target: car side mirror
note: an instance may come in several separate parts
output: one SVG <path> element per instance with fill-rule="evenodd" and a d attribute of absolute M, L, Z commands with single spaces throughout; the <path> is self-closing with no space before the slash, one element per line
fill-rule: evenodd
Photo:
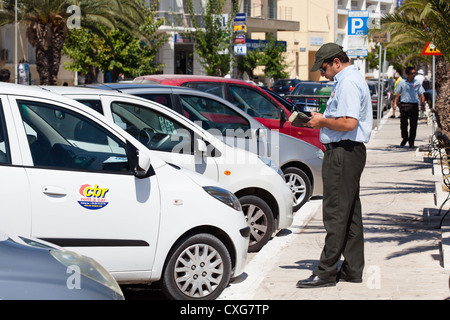
<path fill-rule="evenodd" d="M 262 128 L 258 128 L 254 130 L 253 131 L 253 135 L 251 135 L 257 138 L 264 138 L 262 137 L 266 136 L 267 130 Z"/>
<path fill-rule="evenodd" d="M 196 145 L 195 143 L 196 151 L 201 154 L 205 154 L 207 151 L 207 146 L 205 142 L 201 139 L 196 139 Z"/>
<path fill-rule="evenodd" d="M 280 118 L 281 122 L 286 122 L 288 119 L 286 112 L 285 113 L 284 109 L 280 109 L 280 114 L 281 112 Z"/>
<path fill-rule="evenodd" d="M 154 172 L 151 166 L 151 160 L 149 156 L 145 152 L 141 152 L 131 143 L 127 140 L 126 149 L 129 163 L 130 167 L 134 174 L 137 178 L 142 179 L 150 176 L 154 174 Z"/>

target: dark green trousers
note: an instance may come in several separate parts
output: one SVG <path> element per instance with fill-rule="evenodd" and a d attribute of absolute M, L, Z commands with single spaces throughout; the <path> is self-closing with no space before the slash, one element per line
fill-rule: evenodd
<path fill-rule="evenodd" d="M 364 244 L 361 203 L 359 195 L 360 191 L 360 178 L 366 162 L 366 149 L 363 143 L 355 146 L 338 147 L 334 149 L 325 151 L 322 170 L 324 190 L 323 195 L 323 222 L 326 232 L 325 244 L 321 255 L 319 265 L 313 273 L 324 280 L 335 280 L 340 259 L 343 254 L 344 260 L 340 270 L 343 276 L 351 278 L 361 278 L 364 266 Z"/>

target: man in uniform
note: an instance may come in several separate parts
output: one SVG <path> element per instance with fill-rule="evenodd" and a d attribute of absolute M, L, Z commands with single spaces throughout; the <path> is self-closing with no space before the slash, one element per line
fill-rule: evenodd
<path fill-rule="evenodd" d="M 424 106 L 425 97 L 424 95 L 425 91 L 419 81 L 415 79 L 416 72 L 414 67 L 407 67 L 405 71 L 407 79 L 399 83 L 395 90 L 395 96 L 393 106 L 394 110 L 398 104 L 400 111 L 400 123 L 402 140 L 400 144 L 401 146 L 405 146 L 407 141 L 409 144 L 409 148 L 413 149 L 416 135 L 419 112 L 419 98 L 421 106 Z M 409 122 L 410 130 L 408 136 L 408 120 Z M 397 103 L 400 99 L 400 104 Z"/>
<path fill-rule="evenodd" d="M 297 282 L 297 288 L 308 288 L 334 286 L 337 281 L 362 282 L 362 276 L 364 265 L 364 244 L 361 203 L 359 198 L 360 186 L 360 178 L 366 162 L 366 151 L 364 143 L 368 143 L 372 130 L 373 118 L 370 92 L 366 81 L 339 45 L 332 43 L 326 43 L 317 51 L 311 72 L 320 70 L 322 76 L 330 80 L 334 80 L 334 86 L 324 114 L 312 113 L 311 120 L 306 124 L 313 128 L 320 129 L 320 139 L 326 149 L 324 157 L 322 170 L 324 190 L 323 197 L 323 221 L 326 232 L 325 244 L 317 267 L 311 277 Z M 344 258 L 340 271 L 336 270 L 342 254 Z"/>

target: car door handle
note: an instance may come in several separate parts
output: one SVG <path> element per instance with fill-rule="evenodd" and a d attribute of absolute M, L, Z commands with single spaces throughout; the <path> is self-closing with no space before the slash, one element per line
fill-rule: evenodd
<path fill-rule="evenodd" d="M 58 196 L 65 196 L 67 195 L 66 191 L 62 188 L 54 186 L 44 186 L 42 190 L 44 194 Z"/>

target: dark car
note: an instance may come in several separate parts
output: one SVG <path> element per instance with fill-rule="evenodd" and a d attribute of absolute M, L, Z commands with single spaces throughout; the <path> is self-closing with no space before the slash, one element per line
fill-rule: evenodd
<path fill-rule="evenodd" d="M 61 248 L 40 240 L 0 232 L 0 300 L 124 300 L 121 289 L 112 276 L 101 266 L 95 260 Z"/>
<path fill-rule="evenodd" d="M 301 83 L 301 80 L 297 79 L 279 79 L 278 81 L 277 79 L 269 89 L 277 93 L 281 96 L 283 96 L 290 93 L 294 89 L 297 84 Z"/>
<path fill-rule="evenodd" d="M 311 82 L 303 82 L 297 85 L 294 89 L 289 95 L 285 96 L 286 99 L 290 101 L 296 106 L 296 110 L 304 113 L 309 115 L 313 112 L 323 112 L 326 106 L 326 103 L 331 94 L 331 89 L 333 85 L 333 82 Z M 317 97 L 319 96 L 324 96 L 324 98 Z"/>
<path fill-rule="evenodd" d="M 286 108 L 286 109 L 291 111 L 291 112 L 296 110 L 295 106 L 291 101 L 287 100 L 285 96 L 282 96 L 275 92 L 267 88 L 263 87 L 260 87 L 266 92 Z"/>

